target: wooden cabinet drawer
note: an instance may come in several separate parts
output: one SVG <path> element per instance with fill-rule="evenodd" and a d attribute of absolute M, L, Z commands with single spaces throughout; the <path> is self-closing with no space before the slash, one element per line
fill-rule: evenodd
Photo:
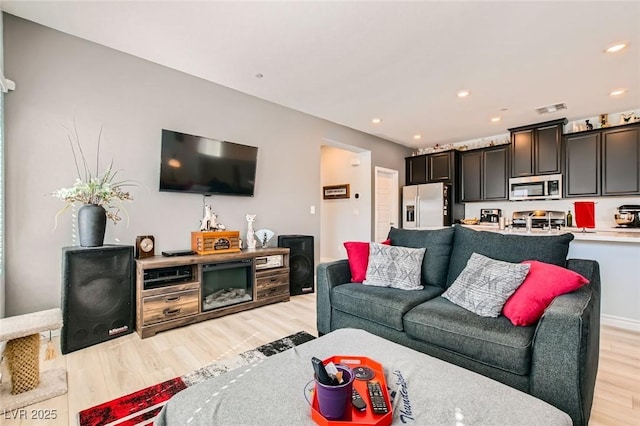
<path fill-rule="evenodd" d="M 173 292 L 168 294 L 143 298 L 143 323 L 146 325 L 165 321 L 199 313 L 199 290 L 186 290 L 188 291 Z"/>
<path fill-rule="evenodd" d="M 261 277 L 257 278 L 257 299 L 285 295 L 289 294 L 289 273 L 285 272 Z"/>

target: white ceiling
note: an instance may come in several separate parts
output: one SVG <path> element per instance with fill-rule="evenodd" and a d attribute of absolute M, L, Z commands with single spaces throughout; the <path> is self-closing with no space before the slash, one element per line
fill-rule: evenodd
<path fill-rule="evenodd" d="M 640 108 L 640 2 L 583 1 L 490 2 L 484 1 L 408 2 L 386 1 L 322 2 L 64 1 L 2 1 L 1 10 L 55 29 L 161 64 L 278 104 L 413 147 L 457 142 L 506 133 L 508 128 L 566 117 L 570 120 Z M 541 116 L 534 111 L 538 106 L 565 102 L 569 109 Z M 604 54 L 604 48 L 616 41 L 630 41 L 630 47 L 617 54 Z M 470 89 L 470 97 L 461 100 L 455 95 L 459 89 Z M 619 87 L 628 91 L 615 99 L 608 93 Z M 502 115 L 500 123 L 490 123 L 490 117 Z M 374 126 L 370 119 L 380 116 L 382 123 Z M 413 134 L 423 134 L 422 141 L 413 141 Z M 6 76 L 18 82 L 21 76 Z"/>

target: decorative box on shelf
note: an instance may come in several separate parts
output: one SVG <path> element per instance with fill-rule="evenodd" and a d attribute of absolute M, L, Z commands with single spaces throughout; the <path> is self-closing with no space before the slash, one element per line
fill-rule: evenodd
<path fill-rule="evenodd" d="M 239 241 L 239 231 L 195 231 L 191 233 L 191 249 L 200 255 L 206 255 L 220 253 L 240 252 Z"/>

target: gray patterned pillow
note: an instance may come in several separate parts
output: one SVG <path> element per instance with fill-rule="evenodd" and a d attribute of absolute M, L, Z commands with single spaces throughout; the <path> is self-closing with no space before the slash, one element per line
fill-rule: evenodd
<path fill-rule="evenodd" d="M 391 287 L 406 290 L 419 290 L 423 289 L 421 282 L 421 272 L 422 264 L 426 248 L 410 248 L 398 246 L 390 246 L 371 242 L 370 245 L 369 261 L 366 274 L 366 278 L 362 283 L 368 285 L 386 287 Z"/>
<path fill-rule="evenodd" d="M 497 317 L 501 312 L 503 307 L 507 300 L 523 282 L 527 275 L 530 268 L 530 264 L 511 263 L 492 259 L 474 252 L 469 259 L 466 266 L 453 283 L 442 295 L 455 304 L 484 317 Z"/>

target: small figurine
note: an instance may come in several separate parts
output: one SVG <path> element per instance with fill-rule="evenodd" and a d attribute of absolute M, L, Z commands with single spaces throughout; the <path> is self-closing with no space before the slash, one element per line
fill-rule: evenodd
<path fill-rule="evenodd" d="M 593 130 L 593 124 L 590 123 L 588 119 L 586 121 L 585 119 L 586 125 L 587 130 Z"/>
<path fill-rule="evenodd" d="M 634 112 L 631 112 L 627 114 L 622 113 L 620 116 L 620 124 L 626 124 L 630 122 L 634 117 Z"/>
<path fill-rule="evenodd" d="M 601 114 L 599 117 L 600 127 L 603 128 L 609 127 L 608 118 L 608 114 Z"/>
<path fill-rule="evenodd" d="M 247 248 L 251 249 L 255 249 L 256 248 L 256 244 L 255 233 L 253 228 L 253 224 L 255 220 L 256 216 L 255 214 L 251 215 L 252 214 L 246 214 L 246 219 L 248 223 L 247 238 L 246 237 Z"/>
<path fill-rule="evenodd" d="M 206 205 L 205 208 L 205 214 L 202 220 L 201 219 L 200 231 L 208 231 L 212 230 L 215 225 L 215 222 L 217 218 L 215 214 L 213 213 L 211 205 Z"/>
<path fill-rule="evenodd" d="M 205 205 L 205 215 L 201 221 L 200 231 L 219 231 L 227 229 L 222 223 L 217 223 L 217 216 L 212 210 L 212 205 Z"/>

